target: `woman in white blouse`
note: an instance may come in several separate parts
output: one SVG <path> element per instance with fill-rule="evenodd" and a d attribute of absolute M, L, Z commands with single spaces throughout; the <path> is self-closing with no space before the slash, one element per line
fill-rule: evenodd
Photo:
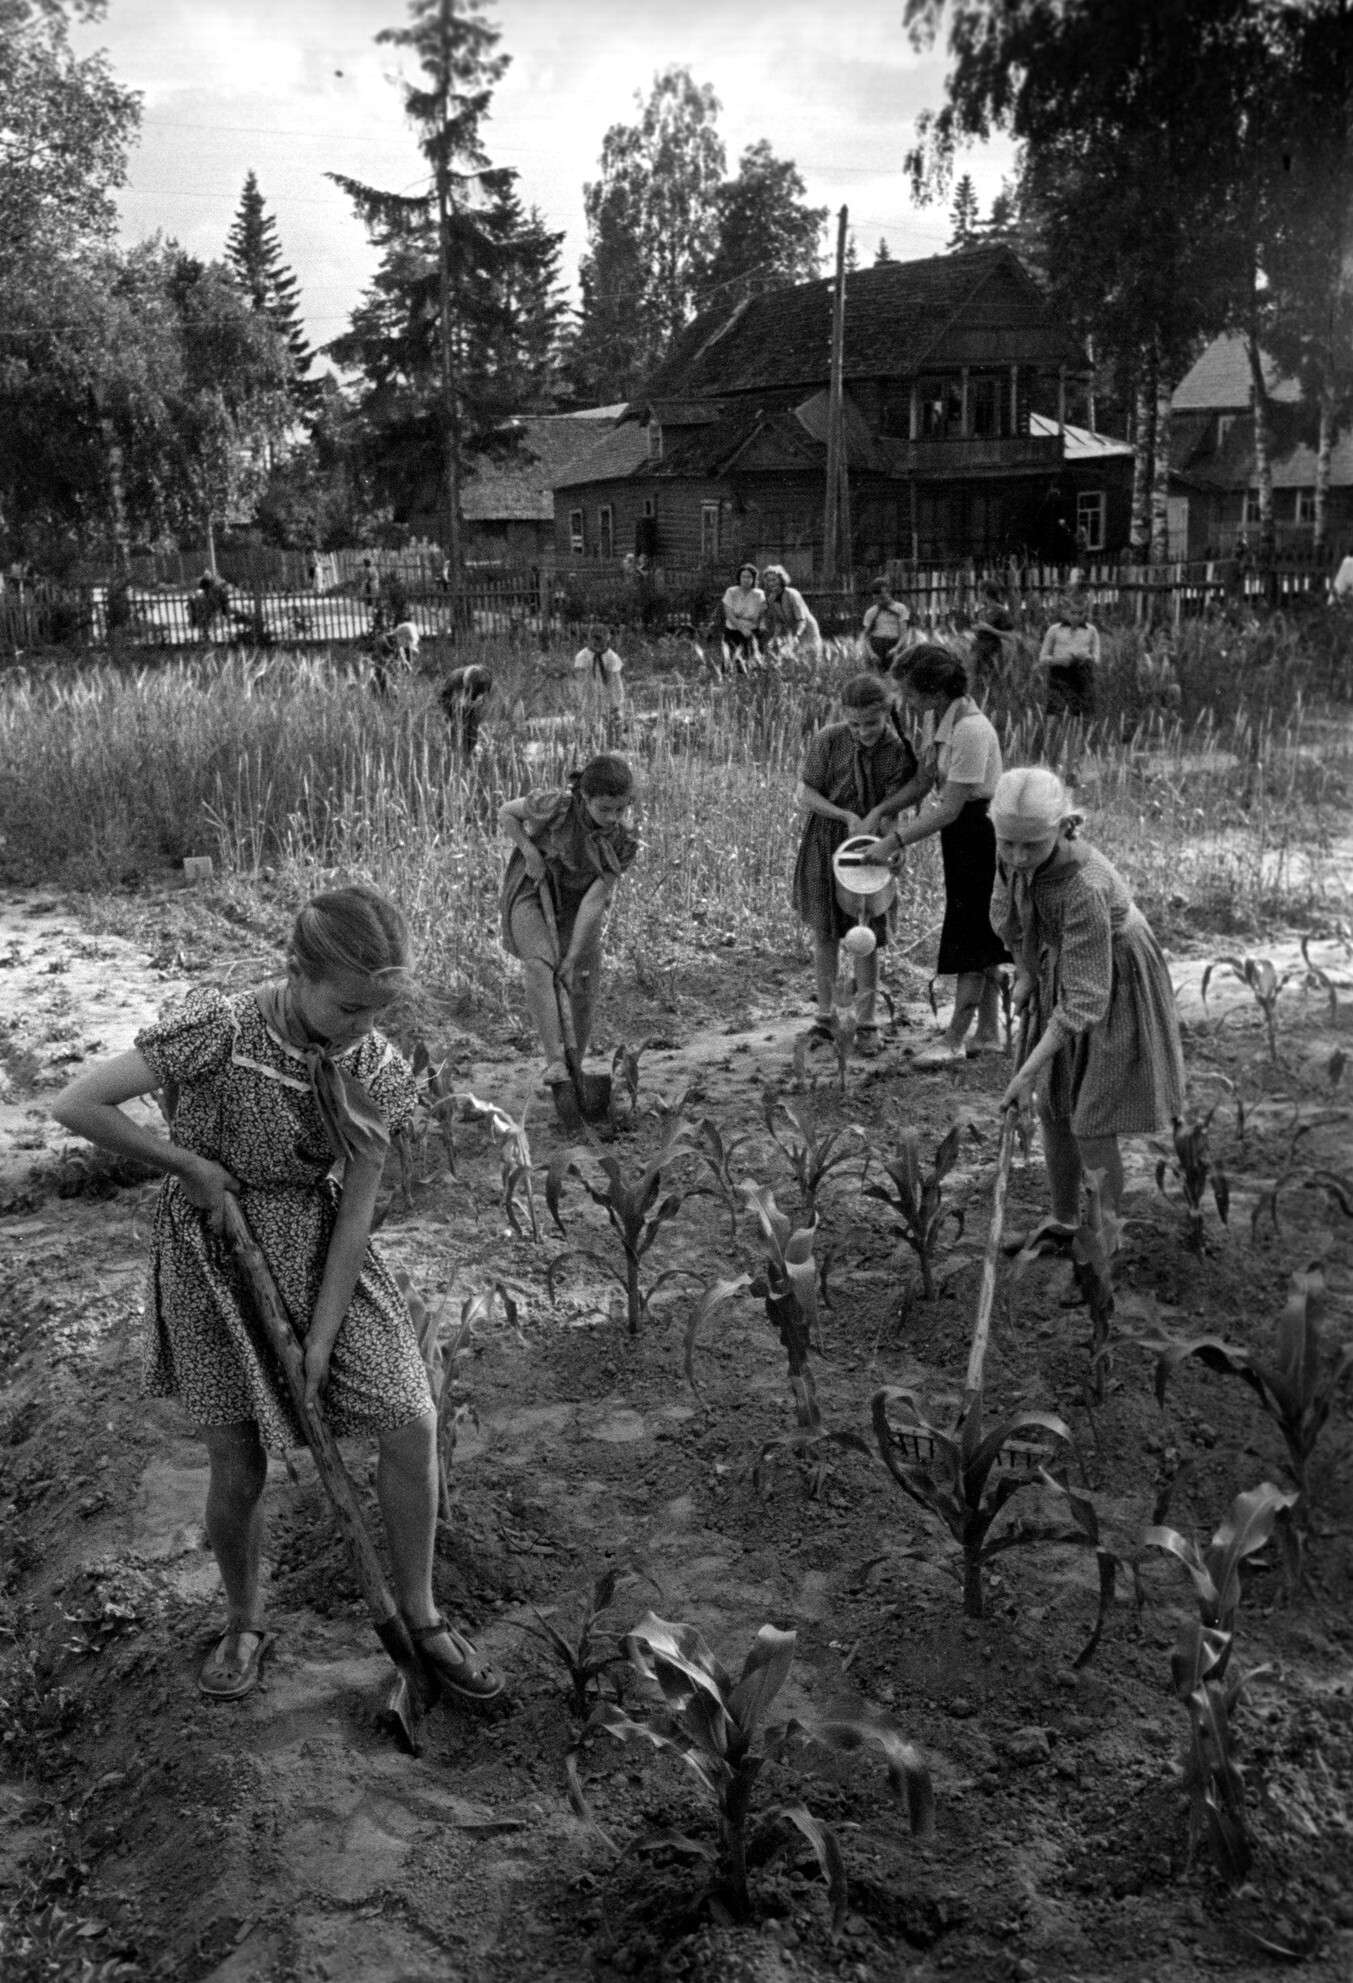
<path fill-rule="evenodd" d="M 917 1068 L 943 1067 L 964 1061 L 968 1052 L 967 1033 L 976 1017 L 975 1051 L 1000 1052 L 999 967 L 1011 961 L 1002 941 L 992 930 L 989 914 L 996 867 L 995 837 L 988 815 L 991 796 L 1002 773 L 1001 749 L 994 728 L 968 695 L 968 675 L 961 658 L 937 644 L 926 643 L 911 649 L 895 672 L 903 701 L 915 714 L 935 717 L 933 764 L 929 767 L 934 798 L 911 822 L 894 828 L 877 846 L 877 858 L 888 859 L 900 849 L 939 833 L 945 884 L 945 909 L 936 974 L 957 976 L 954 1010 L 940 1043 L 914 1059 Z"/>

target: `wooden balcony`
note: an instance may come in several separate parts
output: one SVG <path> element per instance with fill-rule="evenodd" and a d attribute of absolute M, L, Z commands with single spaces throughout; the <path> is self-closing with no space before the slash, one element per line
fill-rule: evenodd
<path fill-rule="evenodd" d="M 905 475 L 951 477 L 994 472 L 1031 471 L 1056 471 L 1063 459 L 1062 439 L 1055 434 L 1050 436 L 960 437 L 889 443 L 893 472 Z"/>

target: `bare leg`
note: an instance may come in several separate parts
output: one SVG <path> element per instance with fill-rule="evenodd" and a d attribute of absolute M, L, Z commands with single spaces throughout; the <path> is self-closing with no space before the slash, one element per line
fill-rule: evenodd
<path fill-rule="evenodd" d="M 1116 1252 L 1121 1224 L 1121 1204 L 1125 1181 L 1121 1153 L 1117 1137 L 1078 1138 L 1079 1157 L 1085 1171 L 1102 1173 L 1101 1206 L 1109 1252 Z"/>
<path fill-rule="evenodd" d="M 585 1056 L 590 1042 L 594 1013 L 601 980 L 601 952 L 597 949 L 582 955 L 574 971 L 570 1005 L 578 1051 L 580 1059 Z"/>
<path fill-rule="evenodd" d="M 978 1013 L 984 993 L 986 981 L 985 972 L 978 971 L 958 974 L 954 1007 L 944 1037 L 947 1045 L 956 1048 L 963 1043 L 974 1018 Z"/>
<path fill-rule="evenodd" d="M 1053 1219 L 1060 1224 L 1074 1227 L 1080 1224 L 1080 1200 L 1082 1169 L 1081 1148 L 1067 1121 L 1051 1119 L 1041 1107 L 1039 1113 Z"/>
<path fill-rule="evenodd" d="M 377 1472 L 377 1492 L 383 1516 L 396 1599 L 403 1613 L 414 1627 L 429 1624 L 437 1613 L 431 1585 L 438 1489 L 435 1454 L 435 1415 L 431 1411 L 381 1436 Z"/>
<path fill-rule="evenodd" d="M 854 960 L 854 987 L 856 1020 L 861 1025 L 874 1024 L 879 970 L 879 958 L 877 949 L 868 955 Z"/>
<path fill-rule="evenodd" d="M 529 1013 L 541 1042 L 548 1066 L 562 1065 L 563 1050 L 554 975 L 548 963 L 529 958 L 523 962 L 525 996 Z"/>
<path fill-rule="evenodd" d="M 1000 1026 L 1000 990 L 1001 976 L 999 967 L 989 967 L 982 975 L 982 986 L 977 1008 L 976 1042 L 980 1045 L 999 1045 L 1001 1037 Z"/>
<path fill-rule="evenodd" d="M 835 991 L 839 963 L 839 944 L 835 938 L 816 938 L 814 944 L 815 992 L 820 1020 L 830 1021 L 834 1017 Z"/>
<path fill-rule="evenodd" d="M 264 1529 L 262 1499 L 267 1470 L 266 1458 L 255 1422 L 246 1419 L 223 1426 L 201 1428 L 201 1436 L 209 1454 L 210 1476 L 205 1515 L 206 1535 L 221 1574 L 230 1625 L 250 1630 L 261 1630 L 260 1580 Z"/>

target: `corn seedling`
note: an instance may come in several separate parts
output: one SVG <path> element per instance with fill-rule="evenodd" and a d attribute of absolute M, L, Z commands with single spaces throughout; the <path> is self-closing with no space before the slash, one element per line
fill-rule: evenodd
<path fill-rule="evenodd" d="M 533 1605 L 536 1624 L 524 1622 L 520 1628 L 544 1644 L 567 1672 L 572 1709 L 581 1722 L 592 1710 L 601 1678 L 626 1664 L 620 1634 L 598 1623 L 613 1608 L 620 1588 L 640 1577 L 657 1591 L 659 1587 L 649 1575 L 631 1565 L 616 1565 L 600 1573 L 584 1596 L 576 1624 L 568 1634 Z"/>
<path fill-rule="evenodd" d="M 1111 1264 L 1117 1221 L 1104 1213 L 1102 1199 L 1103 1173 L 1094 1171 L 1085 1173 L 1082 1216 L 1071 1243 L 1071 1264 L 1073 1281 L 1088 1310 L 1091 1326 L 1088 1344 L 1089 1366 L 1086 1389 L 1090 1402 L 1103 1404 L 1112 1357 L 1111 1326 L 1116 1306 Z"/>
<path fill-rule="evenodd" d="M 1149 1527 L 1143 1542 L 1165 1549 L 1183 1563 L 1193 1584 L 1201 1616 L 1186 1626 L 1171 1657 L 1172 1685 L 1188 1716 L 1182 1773 L 1189 1802 L 1189 1858 L 1205 1836 L 1219 1870 L 1231 1885 L 1242 1881 L 1249 1869 L 1252 1855 L 1245 1815 L 1245 1789 L 1231 1717 L 1251 1674 L 1242 1679 L 1228 1674 L 1241 1591 L 1240 1571 L 1244 1562 L 1266 1546 L 1275 1522 L 1296 1498 L 1267 1483 L 1238 1496 L 1206 1551 L 1172 1527 Z"/>
<path fill-rule="evenodd" d="M 654 1700 L 641 1719 L 603 1702 L 593 1712 L 587 1728 L 673 1757 L 692 1771 L 713 1812 L 717 1831 L 712 1840 L 664 1830 L 635 1849 L 676 1848 L 708 1870 L 700 1902 L 719 1923 L 747 1921 L 754 1911 L 748 1872 L 768 1864 L 787 1848 L 806 1843 L 827 1882 L 834 1930 L 842 1924 L 849 1899 L 843 1854 L 835 1833 L 798 1801 L 752 1813 L 758 1779 L 768 1764 L 784 1766 L 795 1749 L 810 1745 L 850 1755 L 872 1745 L 883 1754 L 890 1791 L 904 1800 L 912 1832 L 927 1833 L 933 1824 L 933 1791 L 926 1763 L 889 1720 L 874 1714 L 765 1724 L 768 1712 L 790 1675 L 797 1634 L 762 1625 L 736 1681 L 693 1626 L 665 1621 L 650 1612 L 627 1635 L 624 1646 L 635 1673 L 653 1689 Z M 591 1818 L 574 1777 L 575 1809 Z"/>
<path fill-rule="evenodd" d="M 1292 1275 L 1291 1291 L 1276 1328 L 1273 1350 L 1263 1354 L 1216 1337 L 1151 1341 L 1143 1346 L 1158 1353 L 1155 1383 L 1157 1399 L 1163 1405 L 1169 1380 L 1184 1360 L 1195 1356 L 1205 1367 L 1241 1378 L 1253 1391 L 1283 1437 L 1301 1521 L 1306 1521 L 1309 1505 L 1309 1467 L 1318 1439 L 1353 1368 L 1353 1344 L 1326 1344 L 1321 1335 L 1325 1309 L 1325 1280 L 1317 1267 Z"/>
<path fill-rule="evenodd" d="M 1213 961 L 1204 970 L 1200 988 L 1202 1000 L 1206 1003 L 1209 984 L 1215 972 L 1234 977 L 1249 988 L 1261 1013 L 1266 1035 L 1270 1063 L 1276 1064 L 1278 1057 L 1278 1031 L 1277 1010 L 1280 997 L 1289 984 L 1296 982 L 1305 990 L 1318 990 L 1324 993 L 1329 1003 L 1331 1021 L 1337 1019 L 1338 1005 L 1336 985 L 1326 971 L 1310 962 L 1303 943 L 1304 968 L 1294 967 L 1279 973 L 1269 959 L 1227 956 Z"/>
<path fill-rule="evenodd" d="M 1167 1177 L 1174 1179 L 1184 1200 L 1187 1214 L 1187 1242 L 1190 1250 L 1201 1256 L 1205 1249 L 1204 1216 L 1204 1197 L 1209 1185 L 1218 1216 L 1223 1224 L 1227 1223 L 1229 1211 L 1229 1182 L 1224 1172 L 1212 1162 L 1208 1141 L 1208 1129 L 1212 1114 L 1211 1110 L 1204 1119 L 1186 1124 L 1174 1117 L 1171 1142 L 1172 1156 L 1163 1143 L 1156 1142 L 1153 1147 L 1160 1153 L 1155 1172 L 1157 1187 L 1163 1196 L 1169 1196 L 1166 1186 Z"/>
<path fill-rule="evenodd" d="M 696 1127 L 695 1136 L 698 1157 L 710 1183 L 695 1188 L 693 1195 L 707 1194 L 718 1199 L 728 1214 L 730 1225 L 730 1238 L 736 1238 L 737 1222 L 744 1207 L 739 1181 L 733 1173 L 732 1164 L 737 1152 L 751 1140 L 748 1135 L 739 1135 L 726 1139 L 716 1123 L 707 1117 Z"/>
<path fill-rule="evenodd" d="M 802 1213 L 810 1227 L 818 1220 L 818 1198 L 829 1176 L 852 1159 L 865 1134 L 858 1124 L 850 1124 L 820 1133 L 806 1112 L 793 1109 L 784 1100 L 767 1093 L 763 1099 L 763 1115 L 766 1128 L 789 1165 L 799 1190 Z"/>
<path fill-rule="evenodd" d="M 918 1132 L 908 1129 L 901 1132 L 893 1155 L 882 1166 L 889 1183 L 864 1185 L 862 1195 L 887 1205 L 897 1218 L 896 1231 L 900 1244 L 909 1247 L 919 1261 L 924 1299 L 936 1298 L 935 1260 L 944 1226 L 952 1223 L 956 1240 L 964 1230 L 964 1213 L 943 1203 L 943 1183 L 957 1160 L 965 1124 L 955 1122 L 939 1143 L 929 1169 L 923 1169 Z"/>
<path fill-rule="evenodd" d="M 673 1186 L 669 1174 L 675 1165 L 694 1152 L 687 1124 L 673 1124 L 659 1150 L 649 1164 L 630 1181 L 623 1175 L 618 1158 L 606 1154 L 595 1159 L 607 1180 L 604 1187 L 596 1184 L 580 1166 L 578 1151 L 569 1148 L 557 1154 L 548 1167 L 545 1191 L 547 1206 L 559 1232 L 565 1233 L 559 1210 L 562 1187 L 566 1176 L 575 1176 L 596 1205 L 602 1207 L 621 1246 L 622 1266 L 589 1251 L 572 1249 L 556 1256 L 548 1269 L 547 1286 L 553 1300 L 556 1276 L 567 1260 L 586 1258 L 620 1284 L 625 1294 L 628 1334 L 636 1337 L 653 1296 L 664 1283 L 689 1271 L 676 1268 L 665 1272 L 645 1291 L 641 1286 L 641 1266 L 665 1224 L 677 1215 L 690 1192 Z"/>
<path fill-rule="evenodd" d="M 1346 1217 L 1353 1217 L 1353 1181 L 1325 1168 L 1292 1165 L 1284 1170 L 1271 1187 L 1258 1198 L 1251 1216 L 1252 1236 L 1257 1240 L 1262 1219 L 1267 1214 L 1276 1236 L 1281 1230 L 1279 1213 L 1280 1201 L 1285 1193 L 1294 1188 L 1323 1191 Z"/>
<path fill-rule="evenodd" d="M 395 1275 L 417 1332 L 420 1351 L 426 1368 L 436 1412 L 436 1447 L 439 1485 L 439 1513 L 445 1523 L 452 1519 L 449 1478 L 451 1464 L 460 1426 L 467 1421 L 478 1423 L 472 1403 L 454 1397 L 454 1387 L 460 1359 L 469 1344 L 475 1323 L 488 1319 L 498 1301 L 508 1322 L 515 1328 L 518 1320 L 518 1305 L 500 1281 L 462 1303 L 459 1325 L 444 1338 L 441 1327 L 446 1301 L 430 1311 L 403 1270 Z"/>
<path fill-rule="evenodd" d="M 538 1241 L 540 1236 L 534 1194 L 534 1167 L 525 1125 L 495 1103 L 481 1100 L 469 1092 L 458 1092 L 451 1097 L 459 1119 L 481 1121 L 486 1124 L 499 1159 L 504 1213 L 514 1233 Z"/>
<path fill-rule="evenodd" d="M 612 1057 L 612 1077 L 627 1098 L 631 1116 L 638 1113 L 641 1082 L 640 1067 L 643 1054 L 651 1048 L 671 1044 L 657 1038 L 648 1038 L 635 1047 L 626 1042 L 616 1047 Z M 667 1121 L 675 1120 L 682 1115 L 691 1093 L 690 1086 L 671 1096 L 655 1095 L 649 1110 Z"/>
<path fill-rule="evenodd" d="M 963 1552 L 963 1604 L 968 1618 L 984 1616 L 983 1569 L 1007 1549 L 1044 1542 L 1096 1548 L 1100 1564 L 1100 1608 L 1093 1638 L 1080 1660 L 1088 1659 L 1097 1642 L 1114 1584 L 1100 1540 L 1089 1503 L 1046 1470 L 1050 1454 L 1039 1433 L 1072 1447 L 1071 1433 L 1060 1417 L 1043 1412 L 1015 1412 L 986 1432 L 983 1428 L 980 1391 L 961 1409 L 952 1428 L 938 1428 L 922 1416 L 914 1392 L 886 1386 L 873 1394 L 871 1412 L 877 1450 L 895 1481 L 913 1501 L 943 1522 Z M 1029 1488 L 1053 1486 L 1066 1502 L 1072 1525 L 1019 1524 L 991 1533 L 997 1518 L 1015 1495 Z M 889 1415 L 899 1409 L 906 1415 L 899 1425 Z"/>
<path fill-rule="evenodd" d="M 419 1039 L 413 1050 L 411 1065 L 418 1091 L 419 1109 L 413 1125 L 396 1140 L 401 1178 L 401 1192 L 406 1210 L 411 1207 L 414 1188 L 423 1176 L 431 1130 L 435 1126 L 441 1140 L 449 1173 L 456 1174 L 456 1152 L 452 1124 L 452 1115 L 457 1103 L 445 1062 L 433 1063 L 427 1044 Z"/>

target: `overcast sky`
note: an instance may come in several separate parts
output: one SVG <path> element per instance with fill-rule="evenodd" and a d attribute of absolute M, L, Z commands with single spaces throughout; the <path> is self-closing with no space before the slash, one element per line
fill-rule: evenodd
<path fill-rule="evenodd" d="M 689 66 L 697 82 L 712 84 L 722 104 L 719 126 L 732 170 L 744 147 L 762 137 L 800 169 L 812 205 L 848 208 L 862 263 L 871 263 L 880 235 L 898 260 L 944 251 L 949 206 L 913 207 L 901 167 L 918 112 L 942 101 L 943 53 L 917 57 L 900 26 L 904 0 L 660 0 L 501 0 L 488 8 L 512 63 L 496 92 L 486 141 L 494 164 L 516 168 L 521 198 L 565 234 L 562 271 L 571 287 L 585 240 L 581 189 L 596 173 L 605 130 L 636 115 L 635 97 L 670 63 Z M 317 346 L 340 333 L 375 263 L 349 202 L 323 175 L 332 169 L 390 189 L 413 189 L 424 177 L 412 130 L 402 121 L 397 79 L 403 52 L 374 45 L 375 33 L 408 18 L 395 0 L 112 0 L 103 22 L 75 34 L 78 48 L 105 47 L 119 82 L 143 92 L 142 132 L 121 204 L 127 242 L 161 230 L 204 258 L 221 254 L 247 170 L 252 168 L 298 281 L 308 334 Z M 967 161 L 985 212 L 1011 162 L 1009 149 L 998 146 Z"/>

